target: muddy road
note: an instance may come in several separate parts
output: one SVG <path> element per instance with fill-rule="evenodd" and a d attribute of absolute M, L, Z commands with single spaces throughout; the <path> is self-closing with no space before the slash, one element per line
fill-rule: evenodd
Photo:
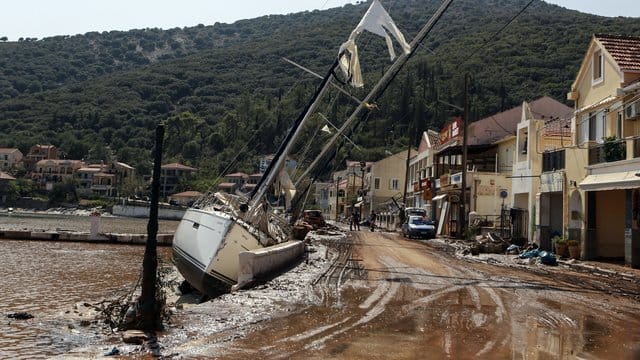
<path fill-rule="evenodd" d="M 396 233 L 354 232 L 336 247 L 339 255 L 328 271 L 315 281 L 314 289 L 319 297 L 318 303 L 286 316 L 253 324 L 250 330 L 240 337 L 232 331 L 222 332 L 208 339 L 211 358 L 226 359 L 392 359 L 458 359 L 485 358 L 490 359 L 557 358 L 622 359 L 638 358 L 640 342 L 640 286 L 636 280 L 604 278 L 557 267 L 530 267 L 518 268 L 469 260 L 455 256 L 448 247 L 436 241 L 407 241 Z"/>

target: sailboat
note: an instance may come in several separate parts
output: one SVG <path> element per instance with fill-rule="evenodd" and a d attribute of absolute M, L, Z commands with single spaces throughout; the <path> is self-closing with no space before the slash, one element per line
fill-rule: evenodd
<path fill-rule="evenodd" d="M 189 284 L 204 294 L 212 296 L 228 291 L 239 282 L 240 254 L 276 246 L 290 241 L 291 227 L 286 219 L 275 213 L 266 199 L 269 190 L 277 180 L 281 185 L 298 185 L 321 160 L 361 113 L 373 109 L 372 105 L 449 6 L 452 0 L 445 0 L 409 45 L 378 0 L 374 1 L 348 39 L 340 48 L 338 56 L 313 96 L 288 133 L 254 191 L 246 198 L 220 192 L 213 193 L 203 198 L 186 211 L 174 234 L 173 247 L 173 260 L 178 270 Z M 317 108 L 319 101 L 328 89 L 337 68 L 341 69 L 349 83 L 357 88 L 363 86 L 355 40 L 360 33 L 365 30 L 383 36 L 387 43 L 391 59 L 395 61 L 351 115 L 325 145 L 320 153 L 294 184 L 290 180 L 284 170 L 285 161 L 296 140 L 300 137 L 303 127 Z M 390 34 L 399 42 L 403 52 L 396 58 Z M 290 196 L 295 191 L 292 186 L 285 186 Z"/>

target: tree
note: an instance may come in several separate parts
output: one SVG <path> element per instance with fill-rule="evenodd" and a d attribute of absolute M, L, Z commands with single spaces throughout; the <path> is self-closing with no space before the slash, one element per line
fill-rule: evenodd
<path fill-rule="evenodd" d="M 49 193 L 49 198 L 50 204 L 58 204 L 68 202 L 78 202 L 78 196 L 76 192 L 77 185 L 76 181 L 72 179 L 68 179 L 61 183 L 55 183 L 52 189 Z"/>

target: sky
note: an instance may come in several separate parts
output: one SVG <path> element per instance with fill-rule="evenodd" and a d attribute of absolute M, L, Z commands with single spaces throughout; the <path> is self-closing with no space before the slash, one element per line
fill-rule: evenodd
<path fill-rule="evenodd" d="M 74 35 L 94 31 L 128 30 L 132 29 L 153 28 L 168 29 L 178 27 L 191 27 L 199 24 L 212 25 L 217 22 L 230 23 L 242 19 L 248 19 L 271 14 L 285 14 L 317 9 L 324 10 L 358 2 L 345 0 L 174 0 L 11 0 L 2 2 L 0 14 L 0 37 L 6 36 L 12 42 L 21 37 L 39 38 L 61 35 Z M 604 16 L 625 16 L 640 17 L 640 0 L 549 0 L 547 1 L 567 8 Z"/>

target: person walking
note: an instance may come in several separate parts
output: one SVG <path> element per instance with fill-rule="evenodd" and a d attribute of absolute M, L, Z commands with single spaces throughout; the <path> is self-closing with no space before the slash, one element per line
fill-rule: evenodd
<path fill-rule="evenodd" d="M 375 212 L 373 211 L 371 212 L 370 227 L 370 231 L 372 231 L 372 233 L 375 229 L 375 223 L 377 216 Z"/>
<path fill-rule="evenodd" d="M 359 227 L 359 215 L 357 212 L 353 212 L 350 219 L 350 229 L 351 231 L 356 230 L 360 230 Z"/>
<path fill-rule="evenodd" d="M 350 231 L 353 231 L 354 225 L 354 213 L 351 213 L 350 217 L 349 218 L 349 223 Z"/>

